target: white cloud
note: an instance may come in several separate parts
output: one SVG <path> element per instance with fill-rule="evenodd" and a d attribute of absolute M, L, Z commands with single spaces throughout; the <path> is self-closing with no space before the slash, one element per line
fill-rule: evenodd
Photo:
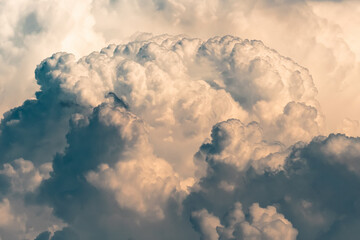
<path fill-rule="evenodd" d="M 198 225 L 199 231 L 201 234 L 201 238 L 199 238 L 203 240 L 207 239 L 211 240 L 215 240 L 219 239 L 219 235 L 217 232 L 216 228 L 221 226 L 220 221 L 218 218 L 211 214 L 205 209 L 200 210 L 195 212 L 192 212 L 191 216 L 194 222 Z"/>
<path fill-rule="evenodd" d="M 3 165 L 3 170 L 0 170 L 0 174 L 2 174 L 10 178 L 11 183 L 12 187 L 12 191 L 21 192 L 21 193 L 29 191 L 34 191 L 38 187 L 42 180 L 49 178 L 49 174 L 52 170 L 51 163 L 45 163 L 40 166 L 39 169 L 35 169 L 35 168 L 32 162 L 20 158 L 13 161 L 13 164 L 7 163 Z"/>
<path fill-rule="evenodd" d="M 120 207 L 130 209 L 144 216 L 150 217 L 154 219 L 162 219 L 165 217 L 163 212 L 169 198 L 176 198 L 180 197 L 179 202 L 187 193 L 186 183 L 181 185 L 181 180 L 168 162 L 153 155 L 151 147 L 148 142 L 147 133 L 143 126 L 143 123 L 135 116 L 130 113 L 123 110 L 109 107 L 105 107 L 99 110 L 99 115 L 100 121 L 109 126 L 115 126 L 126 145 L 120 155 L 117 162 L 115 158 L 115 165 L 111 168 L 107 163 L 100 164 L 96 171 L 91 171 L 86 174 L 86 179 L 92 184 L 97 187 L 108 191 L 112 193 Z M 182 185 L 186 189 L 181 189 Z M 107 160 L 103 159 L 104 163 Z"/>
<path fill-rule="evenodd" d="M 179 180 L 169 164 L 165 160 L 147 158 L 140 160 L 131 160 L 117 163 L 114 170 L 107 165 L 101 165 L 98 172 L 90 172 L 87 176 L 87 180 L 96 186 L 113 192 L 116 199 L 120 206 L 126 208 L 133 210 L 141 214 L 151 216 L 160 219 L 164 218 L 163 208 L 167 200 L 180 189 Z"/>
<path fill-rule="evenodd" d="M 2 28 L 0 35 L 2 44 L 0 48 L 0 87 L 1 97 L 0 114 L 31 96 L 37 88 L 33 81 L 33 70 L 39 61 L 54 52 L 61 51 L 73 52 L 78 57 L 99 48 L 105 44 L 122 42 L 135 32 L 143 32 L 179 34 L 185 33 L 191 36 L 205 38 L 221 35 L 231 34 L 250 39 L 258 39 L 308 68 L 313 76 L 319 91 L 319 98 L 329 130 L 336 130 L 345 116 L 358 121 L 360 116 L 354 110 L 360 101 L 357 95 L 358 58 L 360 51 L 356 35 L 359 19 L 359 4 L 355 1 L 277 1 L 263 0 L 255 2 L 248 0 L 240 2 L 234 0 L 226 1 L 213 0 L 205 1 L 183 0 L 179 1 L 159 0 L 148 1 L 140 0 L 133 1 L 121 0 L 84 0 L 75 2 L 66 0 L 61 2 L 24 0 L 14 2 L 7 0 L 0 6 Z M 303 88 L 294 81 L 294 96 L 300 96 Z M 259 78 L 252 83 L 261 85 L 267 81 Z M 280 82 L 271 80 L 272 88 L 281 86 Z M 262 95 L 275 96 L 269 92 L 264 91 Z M 277 73 L 272 73 L 274 80 Z"/>
<path fill-rule="evenodd" d="M 233 118 L 240 119 L 246 123 L 256 119 L 263 127 L 266 141 L 280 140 L 286 145 L 290 145 L 297 141 L 308 141 L 322 129 L 322 119 L 316 98 L 316 89 L 307 70 L 256 41 L 249 41 L 230 36 L 212 38 L 205 42 L 180 36 L 165 36 L 149 37 L 144 41 L 136 41 L 123 45 L 110 45 L 99 53 L 95 52 L 77 61 L 72 55 L 58 53 L 44 61 L 36 70 L 37 79 L 43 91 L 47 92 L 57 86 L 61 89 L 57 97 L 61 102 L 75 103 L 90 109 L 105 101 L 109 92 L 114 93 L 135 114 L 142 118 L 148 127 L 150 141 L 156 155 L 167 160 L 183 177 L 192 177 L 194 170 L 192 155 L 207 136 L 212 126 L 218 122 Z M 299 114 L 307 118 L 297 118 Z M 290 136 L 295 129 L 297 134 Z M 295 92 L 302 88 L 301 94 Z M 278 125 L 272 130 L 276 121 Z M 275 78 L 278 83 L 272 84 Z M 288 104 L 293 101 L 302 102 Z"/>
<path fill-rule="evenodd" d="M 322 132 L 321 129 L 321 124 L 322 120 L 318 113 L 317 109 L 311 106 L 308 106 L 302 103 L 289 102 L 285 107 L 283 115 L 279 116 L 274 127 L 270 130 L 274 135 L 279 134 L 278 138 L 280 141 L 285 143 L 288 142 L 294 143 L 298 141 L 310 141 L 314 135 L 318 135 Z"/>
<path fill-rule="evenodd" d="M 358 159 L 360 156 L 360 143 L 358 138 L 349 138 L 343 135 L 334 136 L 336 135 L 331 135 L 331 137 L 327 139 L 326 143 L 322 146 L 321 150 L 328 158 L 330 162 L 337 163 L 341 163 L 348 167 L 350 171 L 360 174 L 360 163 Z"/>
<path fill-rule="evenodd" d="M 58 53 L 44 60 L 36 69 L 36 76 L 40 89 L 35 100 L 28 101 L 5 115 L 0 125 L 0 159 L 4 167 L 0 175 L 0 195 L 5 212 L 24 219 L 21 233 L 10 228 L 10 236 L 28 236 L 32 238 L 41 232 L 68 226 L 55 234 L 54 238 L 72 236 L 88 239 L 97 239 L 107 236 L 110 240 L 119 237 L 141 239 L 195 239 L 198 231 L 206 239 L 228 239 L 241 236 L 246 239 L 294 239 L 298 233 L 299 239 L 313 239 L 333 234 L 330 230 L 338 234 L 346 230 L 346 222 L 357 221 L 358 152 L 358 139 L 339 135 L 315 137 L 323 132 L 323 116 L 316 98 L 317 91 L 309 72 L 291 60 L 282 56 L 259 41 L 250 41 L 230 36 L 212 38 L 205 41 L 195 38 L 179 36 L 140 34 L 127 44 L 112 45 L 77 60 L 75 56 L 67 53 Z M 199 16 L 212 15 L 204 10 Z"/>
<path fill-rule="evenodd" d="M 236 119 L 232 119 L 216 124 L 213 128 L 211 136 L 211 142 L 206 142 L 201 146 L 200 150 L 196 155 L 195 161 L 199 164 L 200 167 L 207 167 L 201 164 L 206 161 L 208 164 L 213 165 L 220 163 L 233 166 L 239 171 L 246 171 L 250 166 L 254 167 L 257 171 L 261 172 L 266 169 L 270 169 L 273 171 L 280 171 L 283 167 L 287 154 L 285 146 L 279 142 L 269 142 L 264 139 L 261 128 L 256 122 L 252 122 L 247 125 Z M 225 182 L 220 183 L 225 189 L 229 189 L 230 185 Z M 203 169 L 203 175 L 205 169 Z"/>
<path fill-rule="evenodd" d="M 250 212 L 252 219 L 252 224 L 243 224 L 243 230 L 245 234 L 245 239 L 282 239 L 291 240 L 296 239 L 297 234 L 297 230 L 293 228 L 292 224 L 281 214 L 278 214 L 275 207 L 271 206 L 264 208 L 259 207 L 259 205 L 255 203 L 250 208 Z"/>
<path fill-rule="evenodd" d="M 220 220 L 215 216 L 211 214 L 205 209 L 200 210 L 192 213 L 192 219 L 201 235 L 201 239 L 233 239 L 256 240 L 274 240 L 278 239 L 295 240 L 298 233 L 297 230 L 293 228 L 292 224 L 281 214 L 277 213 L 276 207 L 270 206 L 266 208 L 261 208 L 258 203 L 254 203 L 249 210 L 250 218 L 250 222 L 246 220 L 245 216 L 243 212 L 241 203 L 236 202 L 232 210 L 227 215 L 226 222 L 228 222 L 226 226 L 221 225 Z"/>

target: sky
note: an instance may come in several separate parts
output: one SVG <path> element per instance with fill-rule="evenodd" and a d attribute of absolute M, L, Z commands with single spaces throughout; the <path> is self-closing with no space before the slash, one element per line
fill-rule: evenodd
<path fill-rule="evenodd" d="M 360 77 L 360 2 L 353 0 L 243 0 L 81 0 L 77 1 L 23 0 L 1 0 L 0 5 L 0 211 L 0 240 L 125 239 L 275 240 L 280 239 L 354 239 L 360 234 L 360 110 Z"/>

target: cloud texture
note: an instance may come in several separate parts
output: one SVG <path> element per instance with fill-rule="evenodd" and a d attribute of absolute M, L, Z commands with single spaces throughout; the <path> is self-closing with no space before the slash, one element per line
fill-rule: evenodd
<path fill-rule="evenodd" d="M 358 234 L 359 217 L 360 139 L 339 134 L 332 134 L 327 137 L 317 135 L 324 133 L 324 117 L 317 99 L 317 90 L 308 70 L 264 45 L 261 41 L 251 41 L 232 36 L 214 37 L 205 41 L 182 36 L 140 34 L 127 44 L 112 45 L 78 59 L 67 53 L 57 53 L 42 61 L 36 68 L 35 76 L 40 88 L 35 98 L 5 113 L 0 125 L 0 198 L 0 236 L 4 239 L 264 239 L 327 239 L 350 238 Z"/>
<path fill-rule="evenodd" d="M 83 0 L 75 2 L 66 0 L 62 2 L 26 0 L 16 1 L 4 0 L 0 7 L 2 28 L 0 34 L 1 45 L 0 50 L 0 114 L 19 105 L 26 99 L 34 98 L 33 94 L 38 88 L 35 83 L 33 72 L 36 66 L 41 60 L 55 52 L 61 51 L 72 52 L 79 58 L 110 43 L 124 42 L 135 37 L 128 37 L 137 32 L 149 32 L 157 34 L 183 34 L 204 39 L 218 35 L 235 35 L 250 39 L 259 39 L 282 54 L 293 59 L 310 70 L 319 91 L 318 98 L 325 116 L 327 133 L 337 131 L 356 136 L 360 134 L 360 128 L 353 124 L 350 132 L 347 119 L 353 122 L 359 121 L 360 115 L 354 110 L 360 101 L 357 90 L 359 86 L 358 81 L 360 48 L 358 44 L 356 32 L 359 32 L 359 4 L 355 1 L 347 0 L 343 1 L 263 0 L 254 1 L 250 0 L 241 1 L 231 0 L 226 1 L 214 0 L 201 1 L 193 0 L 174 1 L 170 0 L 138 0 L 134 1 L 122 0 Z M 299 89 L 298 95 L 303 90 Z"/>

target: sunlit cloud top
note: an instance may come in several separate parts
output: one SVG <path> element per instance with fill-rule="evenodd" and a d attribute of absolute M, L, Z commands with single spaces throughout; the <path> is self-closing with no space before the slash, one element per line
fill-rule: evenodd
<path fill-rule="evenodd" d="M 195 239 L 207 240 L 254 239 L 354 239 L 359 234 L 360 132 L 359 62 L 360 48 L 358 41 L 360 4 L 355 1 L 260 0 L 256 1 L 137 0 L 133 1 L 121 0 L 43 1 L 23 0 L 0 3 L 0 135 L 0 239 L 56 240 L 61 239 Z"/>

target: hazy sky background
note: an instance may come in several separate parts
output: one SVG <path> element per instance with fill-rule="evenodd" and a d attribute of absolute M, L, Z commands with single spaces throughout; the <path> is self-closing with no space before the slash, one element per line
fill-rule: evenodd
<path fill-rule="evenodd" d="M 360 1 L 252 0 L 87 0 L 76 1 L 22 0 L 0 0 L 0 114 L 4 114 L 0 126 L 0 240 L 25 239 L 199 239 L 204 240 L 249 239 L 353 239 L 360 234 L 360 137 L 360 80 Z"/>

